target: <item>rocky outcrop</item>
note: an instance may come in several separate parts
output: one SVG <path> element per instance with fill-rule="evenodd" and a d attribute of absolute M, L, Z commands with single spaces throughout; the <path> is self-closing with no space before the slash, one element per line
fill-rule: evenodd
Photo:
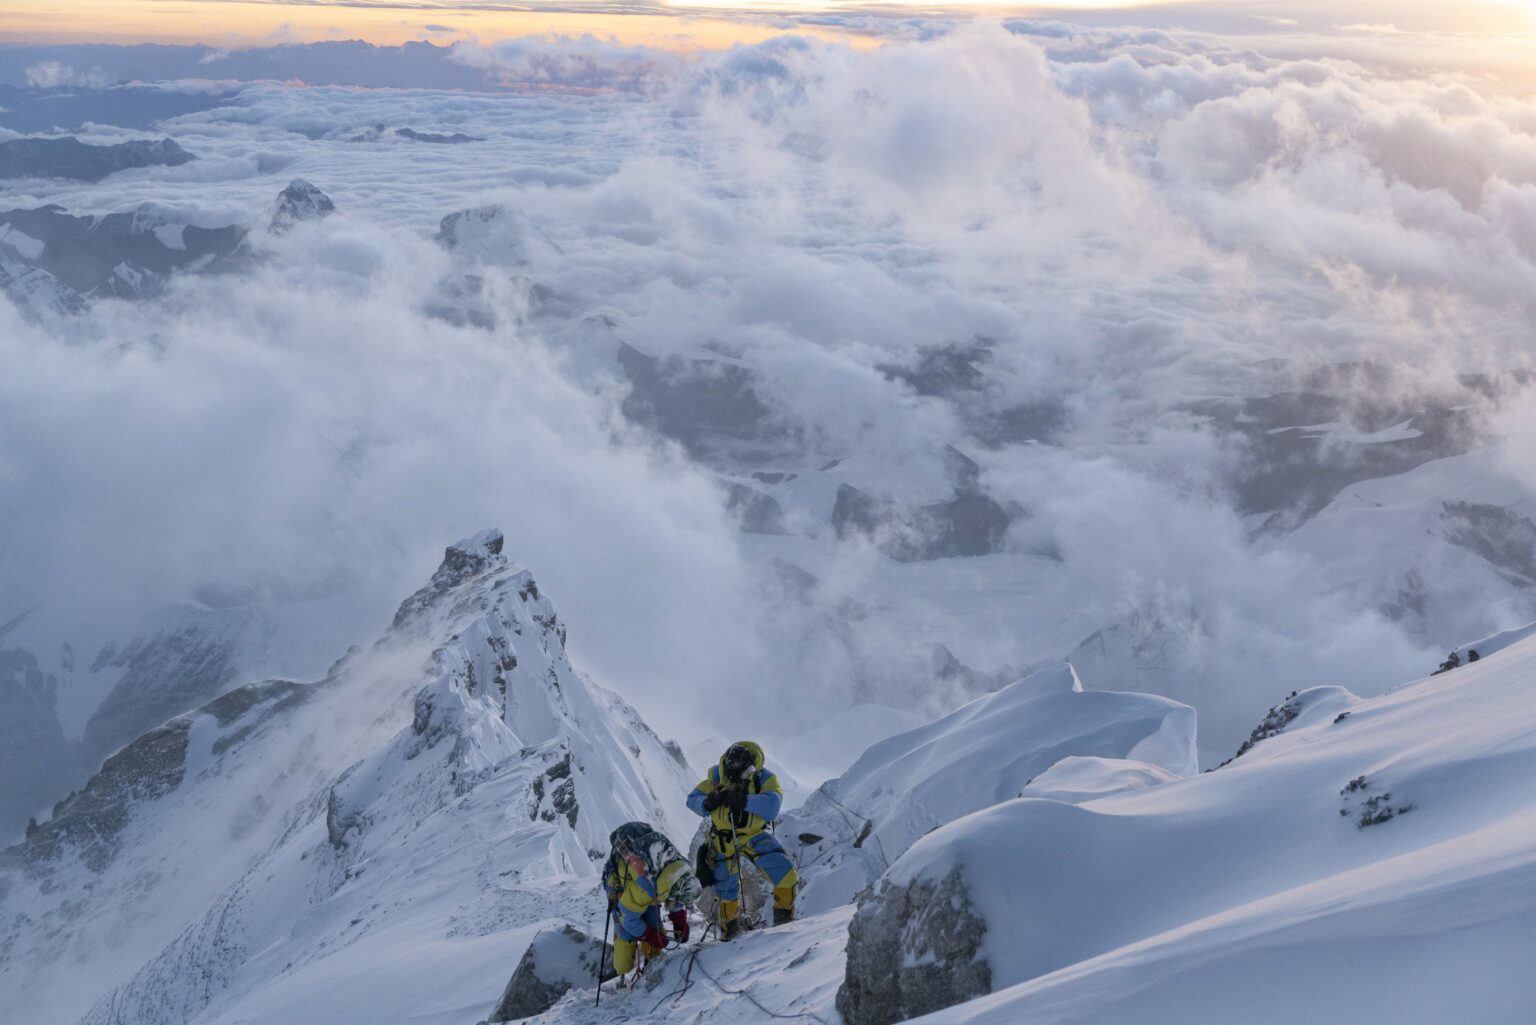
<path fill-rule="evenodd" d="M 404 629 L 466 582 L 479 575 L 506 566 L 507 562 L 503 554 L 504 538 L 499 530 L 489 530 L 447 548 L 441 563 L 427 584 L 404 601 L 398 609 L 391 628 L 397 631 Z M 535 598 L 538 594 L 537 586 L 530 577 L 526 586 Z"/>
<path fill-rule="evenodd" d="M 568 924 L 558 929 L 550 928 L 539 932 L 521 958 L 495 1009 L 487 1020 L 492 1023 L 515 1021 L 541 1013 L 551 1007 L 570 989 L 593 985 L 599 965 L 603 967 L 605 979 L 612 978 L 607 946 Z"/>
<path fill-rule="evenodd" d="M 1335 722 L 1342 722 L 1359 699 L 1346 689 L 1335 686 L 1320 686 L 1289 694 L 1284 701 L 1272 707 L 1232 756 L 1215 768 L 1220 769 L 1246 754 L 1263 741 L 1280 735 L 1292 729 L 1310 725 L 1328 718 L 1333 718 Z"/>
<path fill-rule="evenodd" d="M 992 972 L 981 950 L 987 927 L 973 907 L 961 870 L 957 867 L 941 879 L 916 878 L 904 885 L 884 883 L 861 903 L 850 924 L 845 981 L 837 993 L 836 1006 L 848 1025 L 885 1025 L 928 1014 L 990 992 Z"/>
<path fill-rule="evenodd" d="M 294 179 L 280 194 L 268 228 L 274 234 L 284 234 L 300 223 L 324 218 L 334 212 L 336 208 L 332 200 L 313 184 L 303 179 Z"/>
<path fill-rule="evenodd" d="M 451 133 L 439 133 L 423 132 L 408 127 L 395 129 L 394 135 L 412 141 L 434 144 L 463 144 L 484 141 L 483 137 L 475 136 L 457 132 Z"/>
<path fill-rule="evenodd" d="M 787 534 L 783 507 L 776 499 L 756 488 L 730 481 L 725 481 L 727 510 L 737 517 L 742 533 L 771 534 Z"/>
<path fill-rule="evenodd" d="M 1478 409 L 1487 399 L 1481 392 L 1497 384 L 1463 377 L 1462 388 L 1445 395 L 1420 394 L 1392 367 L 1370 363 L 1337 363 L 1308 368 L 1284 365 L 1277 367 L 1271 394 L 1209 399 L 1190 404 L 1189 411 L 1207 419 L 1210 430 L 1228 440 L 1242 457 L 1233 461 L 1232 488 L 1241 514 L 1269 514 L 1264 528 L 1273 532 L 1293 529 L 1317 514 L 1352 483 L 1405 473 L 1423 463 L 1467 451 L 1476 442 Z"/>
<path fill-rule="evenodd" d="M 30 832 L 24 843 L 0 852 L 0 864 L 21 862 L 35 869 L 72 849 L 87 868 L 98 873 L 109 864 L 119 849 L 119 837 L 129 823 L 136 804 L 161 798 L 181 783 L 185 770 L 190 720 L 182 717 L 146 734 L 109 759 L 81 791 L 70 795 L 56 805 L 51 819 Z"/>

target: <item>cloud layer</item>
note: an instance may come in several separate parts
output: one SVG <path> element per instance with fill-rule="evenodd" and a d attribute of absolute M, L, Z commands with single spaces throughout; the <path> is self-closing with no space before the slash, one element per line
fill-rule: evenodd
<path fill-rule="evenodd" d="M 257 85 L 167 127 L 199 160 L 182 168 L 123 173 L 96 187 L 21 182 L 6 205 L 56 202 L 80 212 L 157 202 L 210 221 L 253 218 L 290 176 L 316 181 L 344 213 L 276 244 L 275 260 L 249 277 L 186 279 L 159 305 L 101 304 L 83 320 L 45 332 L 0 309 L 0 359 L 21 371 L 0 381 L 0 501 L 7 577 L 42 592 L 85 576 L 106 596 L 190 594 L 213 578 L 305 584 L 354 573 L 384 609 L 420 577 L 444 542 L 496 523 L 566 611 L 580 656 L 669 730 L 733 731 L 735 703 L 781 717 L 765 729 L 793 731 L 832 701 L 952 702 L 961 694 L 927 674 L 933 643 L 983 671 L 1064 656 L 1093 633 L 1116 629 L 1125 649 L 1092 686 L 1154 685 L 1197 703 L 1221 747 L 1289 688 L 1329 681 L 1369 691 L 1422 670 L 1432 652 L 1530 609 L 1518 601 L 1413 625 L 1384 612 L 1413 557 L 1384 540 L 1371 576 L 1331 564 L 1303 539 L 1257 533 L 1236 507 L 1231 480 L 1251 453 L 1190 411 L 1202 399 L 1283 392 L 1316 365 L 1368 360 L 1392 369 L 1358 396 L 1362 404 L 1464 394 L 1463 374 L 1529 370 L 1536 285 L 1536 107 L 1458 72 L 1408 77 L 1370 61 L 1269 56 L 1204 35 L 981 23 L 932 26 L 871 52 L 795 37 L 686 60 L 587 40 L 512 43 L 459 53 L 460 64 L 536 90 L 488 94 Z M 894 567 L 861 545 L 740 538 L 708 471 L 622 422 L 611 354 L 618 339 L 656 356 L 725 352 L 753 369 L 776 417 L 805 443 L 796 471 L 842 459 L 863 485 L 927 502 L 943 489 L 946 444 L 972 454 L 992 495 L 1020 510 L 1007 553 L 949 564 Z M 446 212 L 490 201 L 518 208 L 543 240 L 515 271 L 559 297 L 557 310 L 526 316 L 527 287 L 502 274 L 497 331 L 451 327 L 421 314 L 448 258 L 423 237 Z M 1060 409 L 1052 445 L 984 443 L 964 403 L 916 391 L 884 369 L 977 337 L 988 340 L 989 407 Z M 1487 420 L 1494 460 L 1468 485 L 1531 503 L 1526 406 L 1515 400 Z M 347 139 L 379 124 L 486 137 L 464 147 Z M 823 580 L 817 604 L 787 600 L 775 582 L 774 557 L 809 565 Z M 861 610 L 828 626 L 828 610 L 846 599 Z M 1138 629 L 1167 651 L 1148 659 Z"/>

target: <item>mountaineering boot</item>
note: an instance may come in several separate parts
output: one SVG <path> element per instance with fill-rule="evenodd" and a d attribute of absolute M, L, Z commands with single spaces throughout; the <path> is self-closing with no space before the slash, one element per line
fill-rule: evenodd
<path fill-rule="evenodd" d="M 789 885 L 776 886 L 773 891 L 774 906 L 773 911 L 773 923 L 774 927 L 786 924 L 794 920 L 794 908 L 797 886 L 792 881 Z"/>
<path fill-rule="evenodd" d="M 733 919 L 723 924 L 721 931 L 721 941 L 731 941 L 741 932 L 739 919 Z"/>
<path fill-rule="evenodd" d="M 719 904 L 719 918 L 721 939 L 725 941 L 732 940 L 741 931 L 739 918 L 740 906 L 739 900 L 722 900 Z"/>

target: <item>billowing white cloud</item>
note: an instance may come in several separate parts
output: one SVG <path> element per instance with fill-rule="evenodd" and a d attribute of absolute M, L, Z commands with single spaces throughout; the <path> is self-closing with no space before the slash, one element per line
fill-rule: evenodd
<path fill-rule="evenodd" d="M 1396 594 L 1287 537 L 1258 533 L 1233 500 L 1233 475 L 1252 454 L 1190 412 L 1197 400 L 1287 390 L 1314 364 L 1370 360 L 1390 368 L 1361 402 L 1428 393 L 1457 402 L 1463 374 L 1529 369 L 1536 283 L 1536 115 L 1530 105 L 1459 72 L 1407 77 L 1364 60 L 1266 54 L 1207 35 L 979 23 L 958 28 L 911 24 L 910 37 L 870 51 L 796 37 L 689 59 L 581 38 L 459 48 L 458 60 L 547 92 L 469 93 L 249 86 L 227 105 L 167 126 L 199 162 L 115 176 L 98 186 L 27 182 L 23 202 L 102 211 L 150 201 L 195 207 L 203 218 L 254 219 L 290 176 L 308 177 L 335 198 L 344 215 L 279 243 L 276 262 L 249 277 L 183 281 L 161 305 L 99 307 L 69 330 L 70 345 L 13 321 L 6 327 L 0 414 L 4 542 L 22 579 L 97 572 L 106 590 L 188 590 L 209 576 L 323 576 L 341 562 L 393 601 L 448 539 L 497 523 L 567 611 L 579 651 L 666 728 L 717 729 L 720 702 L 781 711 L 788 730 L 814 697 L 912 699 L 926 646 L 940 642 L 982 670 L 1062 656 L 1100 628 L 1146 629 L 1168 643 L 1170 674 L 1150 682 L 1200 704 L 1222 746 L 1289 688 L 1321 681 L 1367 690 L 1404 677 L 1461 636 L 1426 636 L 1383 611 Z M 793 472 L 842 458 L 861 482 L 927 502 L 944 492 L 944 446 L 971 453 L 993 495 L 1022 509 L 1007 555 L 899 568 L 862 547 L 815 538 L 813 552 L 737 535 L 706 472 L 618 421 L 611 348 L 621 339 L 652 355 L 723 353 L 754 369 L 775 417 L 805 443 Z M 562 310 L 490 332 L 442 325 L 419 312 L 446 259 L 422 238 L 446 212 L 490 201 L 515 206 L 553 244 L 531 248 L 521 273 L 552 290 Z M 935 346 L 987 339 L 992 406 L 1059 409 L 1058 445 L 983 443 L 964 401 L 920 394 L 888 372 Z M 1525 407 L 1516 400 L 1487 423 L 1516 499 L 1531 502 Z M 778 555 L 815 563 L 824 606 L 777 600 L 766 567 Z M 349 137 L 378 124 L 483 137 L 461 147 Z M 1482 630 L 1514 610 L 1466 608 L 1443 629 Z M 1401 576 L 1412 556 L 1383 549 L 1381 574 Z M 858 613 L 816 632 L 816 619 L 841 601 Z M 503 313 L 525 300 L 508 284 Z M 594 341 L 592 316 L 615 325 Z"/>
<path fill-rule="evenodd" d="M 90 88 L 101 88 L 111 84 L 111 78 L 99 66 L 81 70 L 58 61 L 42 61 L 25 68 L 24 73 L 27 84 L 34 88 L 51 88 L 63 86 L 78 86 Z"/>

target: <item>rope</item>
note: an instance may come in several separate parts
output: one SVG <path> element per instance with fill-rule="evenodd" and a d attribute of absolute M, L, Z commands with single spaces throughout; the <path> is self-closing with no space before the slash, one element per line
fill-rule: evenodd
<path fill-rule="evenodd" d="M 841 802 L 824 789 L 817 792 L 837 808 L 858 820 L 861 824 L 861 831 L 867 829 L 868 837 L 874 840 L 876 852 L 880 858 L 885 869 L 890 869 L 890 863 L 884 851 L 879 837 L 874 833 L 872 819 L 858 811 Z M 818 858 L 811 865 L 822 859 Z"/>
<path fill-rule="evenodd" d="M 700 936 L 698 943 L 691 952 L 684 975 L 679 985 L 657 1002 L 651 1013 L 654 1015 L 664 1003 L 671 999 L 674 1003 L 682 998 L 691 987 L 691 973 L 705 942 L 715 930 L 715 923 L 711 922 Z"/>
<path fill-rule="evenodd" d="M 793 1020 L 810 1019 L 823 1025 L 827 1025 L 826 1020 L 811 1012 L 799 1012 L 785 1013 L 777 1012 L 767 1007 L 751 994 L 750 987 L 736 990 L 724 985 L 700 965 L 699 970 L 718 990 L 729 995 L 743 997 L 764 1014 L 771 1018 L 781 1020 Z"/>

